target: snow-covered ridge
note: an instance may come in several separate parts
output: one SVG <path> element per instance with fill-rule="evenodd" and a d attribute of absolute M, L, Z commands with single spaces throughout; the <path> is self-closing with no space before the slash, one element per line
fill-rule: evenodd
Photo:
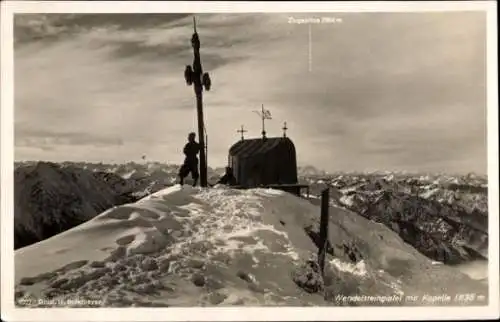
<path fill-rule="evenodd" d="M 93 172 L 77 167 L 68 166 L 64 168 L 57 164 L 45 162 L 40 162 L 30 165 L 16 166 L 14 176 L 14 209 L 15 249 L 44 239 L 71 228 L 92 218 L 103 211 L 116 205 L 134 201 L 131 197 L 127 196 L 126 192 L 129 188 L 127 182 L 121 178 L 111 173 Z"/>
<path fill-rule="evenodd" d="M 324 280 L 319 276 L 309 261 L 317 251 L 313 236 L 319 234 L 319 208 L 306 200 L 283 192 L 265 189 L 235 190 L 222 187 L 207 189 L 175 186 L 159 191 L 134 203 L 114 207 L 86 222 L 63 233 L 15 252 L 16 278 L 16 299 L 19 306 L 44 306 L 31 298 L 42 298 L 53 301 L 48 306 L 66 305 L 73 298 L 95 300 L 75 303 L 71 306 L 131 306 L 264 305 L 353 305 L 348 301 L 338 301 L 338 295 L 346 296 L 371 295 L 397 299 L 406 294 L 418 295 L 463 292 L 488 295 L 486 286 L 447 266 L 437 265 L 406 243 L 395 233 L 384 226 L 337 207 L 332 207 L 329 231 L 329 250 Z M 383 304 L 402 305 L 412 304 L 396 301 Z M 362 305 L 380 305 L 377 301 Z"/>
<path fill-rule="evenodd" d="M 15 163 L 15 187 L 16 191 L 15 210 L 15 249 L 44 239 L 73 227 L 92 218 L 101 212 L 115 205 L 136 201 L 140 198 L 172 185 L 176 182 L 179 166 L 156 162 L 140 163 L 131 162 L 124 164 L 112 164 L 80 162 L 68 162 L 58 163 L 48 162 L 29 161 Z M 216 171 L 209 169 L 209 179 L 213 182 L 220 176 Z M 224 169 L 217 169 L 221 174 Z M 190 183 L 189 179 L 185 182 Z"/>
<path fill-rule="evenodd" d="M 311 185 L 312 198 L 317 198 L 323 188 L 330 187 L 332 204 L 348 209 L 375 221 L 380 222 L 396 232 L 406 241 L 430 258 L 447 263 L 457 263 L 479 258 L 487 258 L 488 229 L 487 224 L 487 181 L 485 177 L 472 174 L 462 176 L 397 173 L 346 173 L 328 174 L 311 167 L 304 167 L 315 173 L 300 179 Z M 43 163 L 61 172 L 73 173 L 77 171 L 93 174 L 99 182 L 103 181 L 110 187 L 114 198 L 113 205 L 133 201 L 175 184 L 179 166 L 154 162 L 115 164 L 89 163 L 85 162 L 77 163 L 66 162 L 61 164 Z M 61 226 L 61 212 L 73 213 L 64 198 L 51 197 L 50 207 L 57 210 L 53 220 L 50 213 L 33 217 L 37 222 L 45 222 L 37 228 L 48 226 L 51 231 L 51 222 L 56 222 L 55 232 L 63 231 L 99 213 L 92 212 L 76 221 L 71 220 L 71 215 L 62 217 L 69 223 Z M 68 183 L 62 182 L 57 185 L 67 187 L 64 191 L 71 191 L 74 198 L 95 204 L 87 193 Z M 43 206 L 40 198 L 29 198 L 24 201 L 23 209 Z M 209 169 L 209 181 L 214 182 L 224 172 L 223 168 Z M 16 172 L 37 168 L 37 162 L 16 164 Z M 34 230 L 32 224 L 17 226 L 16 235 L 26 235 L 22 227 Z M 58 176 L 58 180 L 46 176 L 45 181 L 67 180 L 68 176 Z M 102 211 L 111 206 L 110 202 L 96 208 Z M 31 240 L 27 244 L 46 238 L 39 237 Z M 22 176 L 15 185 L 22 186 Z M 312 202 L 318 204 L 319 200 L 313 199 Z"/>

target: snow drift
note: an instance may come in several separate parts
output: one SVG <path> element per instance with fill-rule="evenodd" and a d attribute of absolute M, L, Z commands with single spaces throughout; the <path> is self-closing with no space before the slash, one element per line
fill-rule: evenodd
<path fill-rule="evenodd" d="M 259 189 L 247 190 L 235 190 L 222 187 L 206 189 L 175 185 L 135 202 L 112 208 L 84 223 L 60 234 L 15 252 L 16 301 L 21 306 L 48 306 L 67 305 L 67 299 L 74 298 L 96 300 L 85 304 L 75 303 L 71 306 L 187 306 L 238 305 L 411 305 L 404 302 L 404 294 L 419 295 L 424 294 L 437 295 L 461 292 L 487 295 L 487 285 L 475 281 L 453 268 L 434 263 L 405 242 L 395 233 L 386 227 L 343 209 L 333 207 L 330 214 L 329 245 L 324 279 L 318 274 L 312 258 L 317 251 L 316 240 L 319 233 L 319 208 L 308 201 L 280 191 Z M 357 302 L 347 297 L 360 295 L 385 296 L 386 302 Z M 29 300 L 42 297 L 53 300 L 50 304 Z"/>

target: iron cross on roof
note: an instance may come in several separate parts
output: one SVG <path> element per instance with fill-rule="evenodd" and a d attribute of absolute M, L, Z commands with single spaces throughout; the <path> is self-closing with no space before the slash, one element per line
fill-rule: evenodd
<path fill-rule="evenodd" d="M 287 124 L 288 123 L 284 122 L 284 125 L 282 129 L 283 129 L 283 137 L 286 137 L 286 130 L 288 129 Z"/>
<path fill-rule="evenodd" d="M 236 131 L 240 133 L 241 133 L 241 139 L 243 142 L 244 138 L 244 133 L 248 131 L 246 130 L 244 130 L 244 126 L 242 125 L 241 124 L 241 129 Z"/>

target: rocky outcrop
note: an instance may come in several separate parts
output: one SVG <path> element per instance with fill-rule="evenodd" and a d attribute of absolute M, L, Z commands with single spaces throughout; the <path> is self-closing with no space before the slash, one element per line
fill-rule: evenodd
<path fill-rule="evenodd" d="M 385 191 L 375 195 L 359 213 L 365 217 L 384 224 L 398 233 L 404 241 L 412 245 L 425 255 L 433 259 L 449 264 L 454 264 L 480 258 L 487 258 L 488 242 L 487 218 L 477 210 L 469 213 L 459 205 L 449 205 L 402 193 L 393 193 Z"/>
<path fill-rule="evenodd" d="M 75 167 L 62 167 L 58 164 L 47 162 L 39 162 L 22 166 L 16 166 L 14 176 L 14 186 L 15 192 L 14 209 L 15 249 L 43 240 L 89 220 L 103 211 L 117 205 L 135 201 L 124 192 L 122 179 L 112 174 L 105 174 Z"/>
<path fill-rule="evenodd" d="M 338 189 L 333 190 L 342 192 L 340 197 L 334 200 L 346 208 L 374 221 L 382 223 L 396 232 L 407 242 L 431 259 L 449 264 L 457 264 L 471 260 L 488 258 L 488 224 L 487 187 L 485 182 L 478 182 L 471 179 L 469 183 L 466 178 L 458 178 L 442 181 L 437 179 L 431 180 L 427 178 L 359 177 L 355 180 L 351 177 L 343 177 L 331 179 L 330 184 Z"/>

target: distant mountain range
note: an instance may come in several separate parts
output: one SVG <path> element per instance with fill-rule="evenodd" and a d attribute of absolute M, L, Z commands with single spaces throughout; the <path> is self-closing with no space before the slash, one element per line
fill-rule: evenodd
<path fill-rule="evenodd" d="M 437 175 L 414 175 L 403 173 L 341 174 L 329 174 L 312 166 L 302 166 L 298 170 L 302 182 L 309 184 L 313 202 L 324 188 L 329 187 L 332 203 L 383 224 L 399 234 L 403 239 L 432 259 L 448 263 L 458 263 L 472 259 L 488 257 L 488 225 L 487 181 L 485 177 L 470 174 L 463 176 Z M 75 163 L 24 162 L 15 164 L 15 249 L 47 238 L 84 222 L 113 206 L 132 202 L 176 183 L 179 166 L 153 162 L 145 163 L 130 162 L 125 164 Z M 209 182 L 214 183 L 224 172 L 224 168 L 209 169 Z"/>

